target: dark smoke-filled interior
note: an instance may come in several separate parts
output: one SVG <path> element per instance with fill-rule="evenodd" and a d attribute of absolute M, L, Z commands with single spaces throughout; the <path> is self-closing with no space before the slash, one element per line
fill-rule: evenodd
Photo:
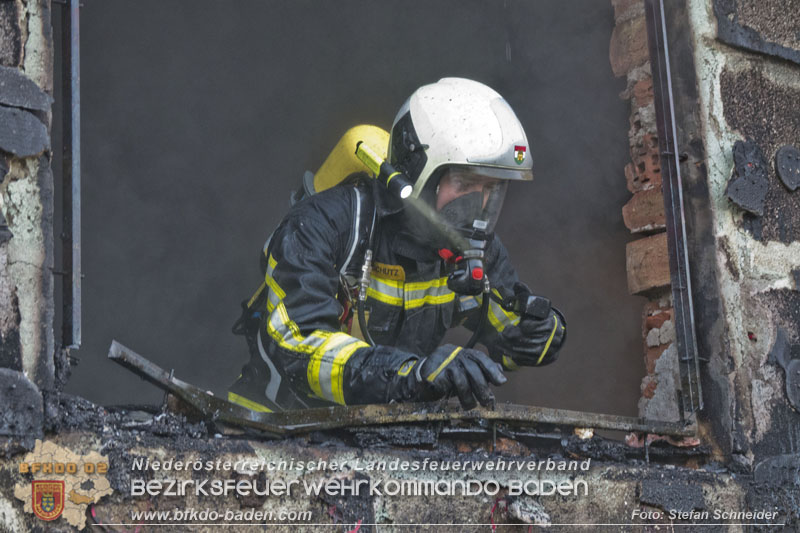
<path fill-rule="evenodd" d="M 288 210 L 290 192 L 300 186 L 303 172 L 317 169 L 346 129 L 362 122 L 389 128 L 398 108 L 417 87 L 446 76 L 470 77 L 493 87 L 507 99 L 525 127 L 533 159 L 534 182 L 511 184 L 497 228 L 519 273 L 535 293 L 548 296 L 567 317 L 570 337 L 555 365 L 509 373 L 510 382 L 495 391 L 500 401 L 634 416 L 643 374 L 641 299 L 627 294 L 624 245 L 631 238 L 620 213 L 629 196 L 622 171 L 628 157 L 628 104 L 618 97 L 626 81 L 614 78 L 608 59 L 608 41 L 614 24 L 612 5 L 594 1 L 462 1 L 400 2 L 338 1 L 138 2 L 86 0 L 81 19 L 83 193 L 83 340 L 67 390 L 102 404 L 161 402 L 162 393 L 106 359 L 111 339 L 117 339 L 184 380 L 223 395 L 249 355 L 244 341 L 229 331 L 240 312 L 240 303 L 260 284 L 259 254 L 264 241 Z M 59 173 L 60 101 L 54 110 L 55 170 Z M 464 343 L 469 334 L 454 332 L 450 338 Z"/>

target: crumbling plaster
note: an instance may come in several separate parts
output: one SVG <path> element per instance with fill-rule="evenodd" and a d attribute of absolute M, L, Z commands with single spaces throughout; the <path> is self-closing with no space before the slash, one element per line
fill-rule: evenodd
<path fill-rule="evenodd" d="M 7 336 L 16 320 L 23 373 L 41 389 L 47 390 L 53 387 L 54 361 L 52 265 L 53 261 L 53 184 L 49 147 L 41 153 L 22 158 L 3 153 L 0 177 L 0 208 L 13 235 L 0 252 L 6 253 L 3 288 L 6 293 L 3 300 L 13 304 L 4 310 L 4 342 L 15 342 L 17 332 Z M 53 90 L 53 52 L 50 1 L 45 0 L 13 1 L 10 12 L 16 14 L 19 43 L 22 53 L 10 67 L 17 68 L 42 90 L 51 95 Z M 23 110 L 26 114 L 42 122 L 49 131 L 51 119 L 51 111 Z M 4 46 L 11 45 L 3 41 Z"/>
<path fill-rule="evenodd" d="M 730 351 L 729 355 L 731 362 L 728 378 L 738 397 L 731 414 L 742 427 L 755 429 L 754 440 L 759 441 L 770 428 L 773 403 L 783 396 L 783 376 L 772 366 L 765 363 L 776 333 L 774 318 L 759 302 L 758 296 L 772 289 L 798 289 L 792 271 L 800 267 L 800 242 L 783 243 L 775 241 L 759 242 L 742 227 L 743 212 L 730 203 L 725 192 L 733 167 L 733 145 L 744 137 L 726 123 L 720 82 L 723 71 L 758 70 L 768 79 L 782 86 L 800 87 L 800 77 L 796 66 L 730 47 L 718 41 L 712 2 L 701 0 L 689 0 L 687 4 L 694 43 L 694 53 L 700 101 L 700 112 L 707 159 L 708 181 L 715 240 L 725 246 L 717 246 L 716 271 Z M 772 154 L 767 154 L 768 161 L 772 165 Z"/>
<path fill-rule="evenodd" d="M 45 314 L 41 296 L 45 285 L 43 267 L 46 263 L 47 257 L 43 220 L 45 213 L 41 200 L 41 191 L 38 182 L 40 160 L 28 158 L 23 160 L 13 159 L 8 172 L 0 188 L 3 209 L 8 225 L 14 236 L 8 243 L 7 252 L 8 256 L 7 269 L 8 275 L 16 289 L 20 318 L 19 331 L 24 371 L 29 378 L 34 378 L 40 357 L 45 357 L 52 370 L 52 362 L 46 354 L 52 354 L 52 335 L 40 335 L 48 318 Z"/>

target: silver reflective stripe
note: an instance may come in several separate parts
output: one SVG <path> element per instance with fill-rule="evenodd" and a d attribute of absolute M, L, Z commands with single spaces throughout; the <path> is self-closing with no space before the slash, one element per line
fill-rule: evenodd
<path fill-rule="evenodd" d="M 401 306 L 408 310 L 428 305 L 439 305 L 455 301 L 455 294 L 447 286 L 447 278 L 438 278 L 430 281 L 405 283 L 401 281 L 392 280 L 373 275 L 370 282 L 368 293 L 369 297 L 387 304 L 395 306 Z"/>
<path fill-rule="evenodd" d="M 270 314 L 267 323 L 267 330 L 270 335 L 281 347 L 294 351 L 298 351 L 310 354 L 325 342 L 327 336 L 315 332 L 305 337 L 301 334 L 297 326 L 289 317 L 282 299 L 284 295 L 283 291 L 277 284 L 272 276 L 276 263 L 274 259 L 270 256 L 268 260 L 268 267 L 266 277 L 267 286 L 269 290 L 268 295 L 267 310 Z"/>
<path fill-rule="evenodd" d="M 426 282 L 420 282 L 406 283 L 404 287 L 405 294 L 404 299 L 404 308 L 411 309 L 427 305 L 438 305 L 454 301 L 455 295 L 447 286 L 447 278 L 439 278 Z"/>
<path fill-rule="evenodd" d="M 517 325 L 521 318 L 517 315 L 509 312 L 504 309 L 496 302 L 492 299 L 490 299 L 488 318 L 493 327 L 500 333 L 507 327 L 513 325 Z"/>
<path fill-rule="evenodd" d="M 402 306 L 404 297 L 403 282 L 378 277 L 373 274 L 370 280 L 370 285 L 367 292 L 369 297 L 390 305 L 398 306 Z"/>
<path fill-rule="evenodd" d="M 270 378 L 265 390 L 265 396 L 279 406 L 281 405 L 277 401 L 277 396 L 281 381 L 281 377 L 274 364 L 266 353 L 262 343 L 261 332 L 259 331 L 257 338 L 259 352 L 262 358 L 269 368 L 270 372 Z"/>
<path fill-rule="evenodd" d="M 272 276 L 277 263 L 271 255 L 268 259 L 268 268 L 266 276 L 266 283 L 269 288 L 267 306 L 269 317 L 267 321 L 267 332 L 281 347 L 288 350 L 307 354 L 309 358 L 307 369 L 307 381 L 312 392 L 317 396 L 344 405 L 344 367 L 347 361 L 358 348 L 370 346 L 358 339 L 344 333 L 321 330 L 316 330 L 309 335 L 304 337 L 295 322 L 290 319 L 283 301 L 285 294 Z M 262 352 L 262 357 L 268 360 L 259 336 L 259 348 Z"/>
<path fill-rule="evenodd" d="M 332 377 L 334 366 L 334 361 L 336 357 L 342 349 L 351 344 L 359 342 L 356 338 L 344 335 L 339 336 L 337 335 L 331 338 L 329 343 L 327 343 L 321 358 L 318 374 L 320 388 L 323 398 L 330 401 L 335 401 L 333 388 Z"/>

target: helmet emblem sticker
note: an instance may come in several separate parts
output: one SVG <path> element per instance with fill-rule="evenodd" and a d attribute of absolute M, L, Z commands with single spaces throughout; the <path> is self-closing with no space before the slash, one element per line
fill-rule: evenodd
<path fill-rule="evenodd" d="M 526 146 L 517 145 L 514 147 L 515 153 L 515 160 L 517 164 L 522 164 L 525 158 L 526 150 Z"/>

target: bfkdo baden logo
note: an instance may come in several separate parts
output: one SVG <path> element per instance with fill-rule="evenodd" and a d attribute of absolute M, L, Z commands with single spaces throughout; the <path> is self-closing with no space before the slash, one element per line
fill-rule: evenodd
<path fill-rule="evenodd" d="M 108 458 L 93 450 L 83 454 L 59 445 L 54 442 L 37 440 L 34 449 L 23 457 L 18 464 L 19 481 L 14 488 L 15 497 L 24 503 L 23 510 L 44 521 L 63 520 L 78 529 L 82 529 L 86 522 L 86 512 L 89 505 L 97 504 L 101 498 L 114 493 L 106 476 L 109 470 Z"/>
<path fill-rule="evenodd" d="M 36 480 L 32 482 L 32 504 L 33 512 L 38 518 L 48 521 L 54 520 L 60 516 L 64 509 L 64 500 L 65 482 L 62 480 Z"/>

